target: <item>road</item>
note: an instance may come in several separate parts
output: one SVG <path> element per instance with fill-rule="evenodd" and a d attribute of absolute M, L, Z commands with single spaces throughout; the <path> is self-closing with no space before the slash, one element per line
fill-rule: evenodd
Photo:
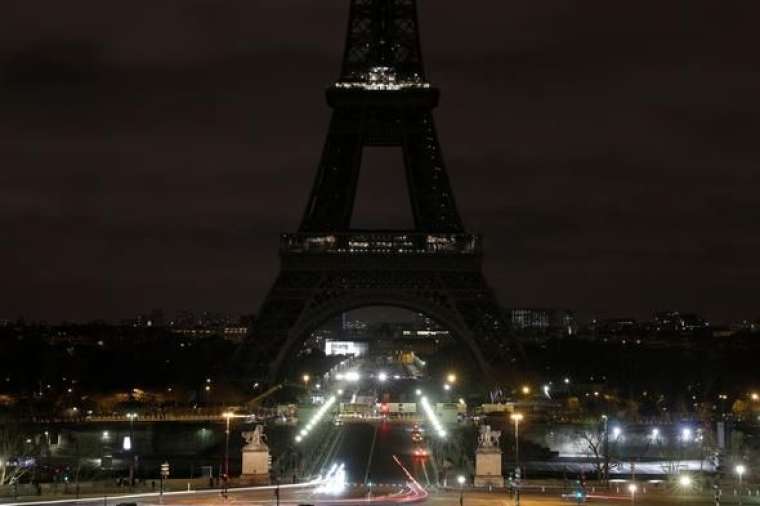
<path fill-rule="evenodd" d="M 425 486 L 432 484 L 435 476 L 428 459 L 413 456 L 413 451 L 417 446 L 411 440 L 411 424 L 399 422 L 378 421 L 373 423 L 356 423 L 346 422 L 342 429 L 343 433 L 334 461 L 345 463 L 348 483 L 366 484 L 371 483 L 375 486 L 402 484 L 408 481 L 404 468 L 421 484 Z"/>
<path fill-rule="evenodd" d="M 175 495 L 165 496 L 161 499 L 155 495 L 107 501 L 107 506 L 115 506 L 121 503 L 135 503 L 147 506 L 153 506 L 159 504 L 185 506 L 233 506 L 260 505 L 275 506 L 276 502 L 273 490 L 265 490 L 231 491 L 226 499 L 217 492 L 196 493 L 189 495 Z M 410 501 L 388 496 L 386 491 L 369 501 L 364 497 L 349 497 L 356 494 L 350 490 L 340 498 L 325 497 L 314 493 L 313 488 L 306 489 L 282 489 L 280 495 L 280 506 L 296 506 L 302 504 L 310 504 L 328 506 L 368 505 L 372 503 L 382 505 Z M 641 496 L 635 500 L 635 506 L 651 506 L 684 505 L 704 506 L 713 505 L 714 501 L 708 497 L 680 496 Z M 502 492 L 488 492 L 465 489 L 463 495 L 463 506 L 511 506 L 515 504 L 514 499 L 507 496 Z M 427 497 L 412 501 L 431 506 L 459 506 L 459 490 L 434 491 Z M 567 506 L 575 503 L 561 498 L 556 495 L 526 494 L 521 499 L 521 506 Z M 605 498 L 591 497 L 586 504 L 605 506 L 626 506 L 634 504 L 629 497 Z M 52 504 L 50 506 L 79 506 L 104 505 L 103 499 L 97 499 L 89 502 L 63 501 Z M 744 505 L 760 505 L 760 497 L 744 498 Z M 720 505 L 734 505 L 738 503 L 735 497 L 724 497 Z M 28 505 L 33 503 L 11 503 L 17 505 Z"/>

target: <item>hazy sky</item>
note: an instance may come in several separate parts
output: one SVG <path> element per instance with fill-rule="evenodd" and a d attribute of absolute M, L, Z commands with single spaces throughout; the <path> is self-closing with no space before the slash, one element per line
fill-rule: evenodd
<path fill-rule="evenodd" d="M 296 231 L 316 169 L 330 115 L 322 92 L 338 75 L 349 0 L 178 0 L 172 1 L 26 0 L 6 2 L 0 12 L 0 318 L 64 319 L 117 318 L 159 307 L 254 312 L 277 274 L 278 233 Z M 435 118 L 462 217 L 471 230 L 486 234 L 486 273 L 505 306 L 567 306 L 584 314 L 648 316 L 654 310 L 670 308 L 703 312 L 715 320 L 760 316 L 760 210 L 760 75 L 757 1 L 546 1 L 419 0 L 427 74 L 444 94 Z M 406 224 L 407 201 L 397 155 L 371 151 L 360 187 L 357 223 L 387 226 Z"/>

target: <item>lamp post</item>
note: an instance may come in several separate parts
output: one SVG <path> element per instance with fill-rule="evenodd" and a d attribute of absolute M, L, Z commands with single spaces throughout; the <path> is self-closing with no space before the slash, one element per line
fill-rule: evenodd
<path fill-rule="evenodd" d="M 742 496 L 742 482 L 743 476 L 746 471 L 746 467 L 742 464 L 740 464 L 735 467 L 735 471 L 738 476 L 738 486 L 739 490 L 738 494 L 739 498 L 739 505 L 741 506 L 743 501 Z"/>
<path fill-rule="evenodd" d="M 514 413 L 509 417 L 514 421 L 515 431 L 515 501 L 515 505 L 519 506 L 520 502 L 520 483 L 521 475 L 519 457 L 519 424 L 524 418 L 523 414 L 519 413 Z"/>
<path fill-rule="evenodd" d="M 603 452 L 604 456 L 603 473 L 603 478 L 606 484 L 609 485 L 609 444 L 608 421 L 608 415 L 602 415 L 603 425 Z"/>
<path fill-rule="evenodd" d="M 515 467 L 518 471 L 520 466 L 519 461 L 519 424 L 525 417 L 520 413 L 514 413 L 509 417 L 513 420 L 515 428 Z"/>
<path fill-rule="evenodd" d="M 635 483 L 631 483 L 628 487 L 628 489 L 631 495 L 631 502 L 635 504 L 635 500 L 637 491 L 637 487 Z"/>
<path fill-rule="evenodd" d="M 457 480 L 460 485 L 460 493 L 459 502 L 460 506 L 463 506 L 463 492 L 465 480 L 465 476 L 460 474 L 457 478 Z"/>
<path fill-rule="evenodd" d="M 225 468 L 224 472 L 226 477 L 229 478 L 229 451 L 230 429 L 230 420 L 235 415 L 231 412 L 225 412 L 223 415 L 226 421 L 225 440 Z"/>
<path fill-rule="evenodd" d="M 134 421 L 137 417 L 137 413 L 132 412 L 125 414 L 130 423 L 129 450 L 132 454 L 132 458 L 130 460 L 129 476 L 130 484 L 130 488 L 132 488 L 134 483 L 136 470 L 137 455 L 135 451 L 136 447 L 136 443 L 134 439 Z"/>

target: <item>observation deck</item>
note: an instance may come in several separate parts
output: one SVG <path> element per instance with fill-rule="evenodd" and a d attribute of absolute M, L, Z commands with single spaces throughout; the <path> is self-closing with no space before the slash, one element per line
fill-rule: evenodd
<path fill-rule="evenodd" d="M 281 235 L 280 256 L 303 255 L 383 255 L 406 256 L 420 255 L 437 256 L 478 256 L 482 254 L 482 239 L 480 235 L 474 234 L 423 233 L 417 232 L 356 232 L 342 233 L 308 233 L 286 234 Z"/>

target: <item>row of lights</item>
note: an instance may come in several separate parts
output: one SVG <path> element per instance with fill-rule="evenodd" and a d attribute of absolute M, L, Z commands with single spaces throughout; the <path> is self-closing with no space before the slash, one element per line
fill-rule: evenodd
<path fill-rule="evenodd" d="M 337 397 L 334 395 L 327 399 L 312 417 L 310 421 L 306 425 L 295 437 L 295 442 L 300 443 L 320 421 L 330 408 L 337 401 Z"/>
<path fill-rule="evenodd" d="M 681 430 L 680 437 L 681 442 L 690 442 L 695 439 L 700 441 L 702 436 L 697 434 L 696 439 L 691 428 L 686 427 Z M 612 430 L 612 436 L 614 439 L 618 439 L 622 437 L 623 431 L 621 427 L 615 426 Z M 654 427 L 649 435 L 649 438 L 654 441 L 659 440 L 660 436 L 660 430 Z"/>
<path fill-rule="evenodd" d="M 443 427 L 435 413 L 426 396 L 422 396 L 420 400 L 422 407 L 436 432 L 440 438 L 446 438 L 446 432 Z"/>

